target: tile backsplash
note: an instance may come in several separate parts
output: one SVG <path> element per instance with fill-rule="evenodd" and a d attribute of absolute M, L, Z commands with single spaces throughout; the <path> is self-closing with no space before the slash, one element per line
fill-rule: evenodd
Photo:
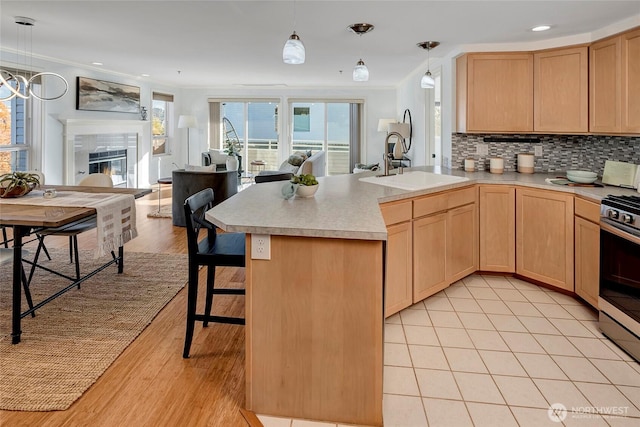
<path fill-rule="evenodd" d="M 504 158 L 505 171 L 517 171 L 517 166 L 516 162 L 518 153 L 534 153 L 535 148 L 542 149 L 542 156 L 535 156 L 535 172 L 553 172 L 574 169 L 589 170 L 602 175 L 606 159 L 640 164 L 640 137 L 609 136 L 601 135 L 529 135 L 463 134 L 457 133 L 452 135 L 452 149 L 451 168 L 456 169 L 463 169 L 465 158 L 474 158 L 478 167 L 488 169 L 489 157 L 499 156 Z M 498 139 L 503 138 L 529 140 L 533 138 L 539 139 L 539 142 L 483 142 L 486 137 Z M 488 155 L 476 155 L 478 143 L 488 145 Z"/>

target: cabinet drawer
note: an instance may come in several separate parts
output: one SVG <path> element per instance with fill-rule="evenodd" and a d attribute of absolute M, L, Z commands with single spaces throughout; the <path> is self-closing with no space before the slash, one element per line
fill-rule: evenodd
<path fill-rule="evenodd" d="M 448 194 L 449 198 L 447 208 L 451 209 L 466 205 L 471 203 L 475 203 L 477 199 L 477 190 L 478 192 L 476 185 L 471 187 L 460 190 L 453 191 Z"/>
<path fill-rule="evenodd" d="M 413 212 L 413 217 L 417 218 L 439 212 L 444 211 L 472 203 L 475 203 L 477 198 L 477 186 L 472 186 L 459 190 L 452 190 L 442 194 L 425 196 L 420 198 L 414 199 Z"/>
<path fill-rule="evenodd" d="M 579 216 L 585 219 L 594 223 L 598 224 L 600 219 L 600 206 L 599 204 L 576 197 L 575 202 L 574 210 L 575 215 Z"/>
<path fill-rule="evenodd" d="M 411 220 L 412 214 L 412 203 L 410 199 L 406 201 L 393 202 L 382 204 L 380 205 L 380 209 L 386 225 L 396 224 L 402 222 Z"/>
<path fill-rule="evenodd" d="M 418 198 L 414 199 L 413 206 L 413 217 L 417 218 L 439 212 L 446 211 L 448 204 L 448 194 L 441 194 L 439 195 L 431 195 Z"/>

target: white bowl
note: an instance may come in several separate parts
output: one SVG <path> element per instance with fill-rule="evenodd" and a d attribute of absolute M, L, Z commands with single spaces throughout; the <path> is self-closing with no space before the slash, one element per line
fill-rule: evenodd
<path fill-rule="evenodd" d="M 317 190 L 318 190 L 319 184 L 308 186 L 303 185 L 299 185 L 297 188 L 296 193 L 297 197 L 313 197 Z"/>
<path fill-rule="evenodd" d="M 594 183 L 597 179 L 597 174 L 589 171 L 571 170 L 566 172 L 567 178 L 571 181 L 578 183 Z"/>

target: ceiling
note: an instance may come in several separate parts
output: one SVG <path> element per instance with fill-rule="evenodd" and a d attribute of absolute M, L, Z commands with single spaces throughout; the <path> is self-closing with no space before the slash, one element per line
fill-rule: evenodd
<path fill-rule="evenodd" d="M 640 1 L 327 1 L 323 0 L 271 1 L 124 1 L 106 0 L 60 1 L 0 0 L 0 47 L 8 51 L 26 52 L 24 48 L 18 48 L 16 16 L 25 16 L 37 20 L 31 32 L 33 57 L 55 58 L 71 65 L 91 68 L 94 61 L 102 62 L 100 69 L 140 78 L 143 73 L 151 75 L 144 78 L 160 83 L 185 87 L 264 86 L 316 87 L 321 86 L 395 86 L 412 71 L 426 65 L 426 51 L 415 46 L 417 42 L 436 39 L 442 44 L 431 52 L 432 61 L 465 44 L 523 42 L 532 42 L 592 32 L 640 13 Z M 282 47 L 294 28 L 294 5 L 296 12 L 295 27 L 306 48 L 306 63 L 301 65 L 287 65 L 282 62 Z M 370 80 L 365 83 L 354 83 L 350 74 L 360 56 L 370 68 Z M 373 32 L 360 36 L 348 31 L 348 25 L 365 21 L 376 26 Z M 551 31 L 535 33 L 528 30 L 539 23 L 552 25 Z"/>

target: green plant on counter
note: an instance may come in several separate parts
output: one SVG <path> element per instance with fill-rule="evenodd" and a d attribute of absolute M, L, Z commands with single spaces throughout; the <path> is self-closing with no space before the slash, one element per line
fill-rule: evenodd
<path fill-rule="evenodd" d="M 0 176 L 0 197 L 4 198 L 7 197 L 18 197 L 28 193 L 40 183 L 38 175 L 25 172 L 13 172 Z"/>
<path fill-rule="evenodd" d="M 295 175 L 291 178 L 291 182 L 294 184 L 300 184 L 298 185 L 308 186 L 317 185 L 318 183 L 315 176 L 311 174 L 303 174 L 299 175 Z"/>

